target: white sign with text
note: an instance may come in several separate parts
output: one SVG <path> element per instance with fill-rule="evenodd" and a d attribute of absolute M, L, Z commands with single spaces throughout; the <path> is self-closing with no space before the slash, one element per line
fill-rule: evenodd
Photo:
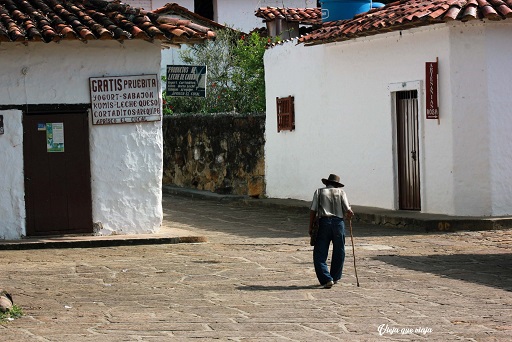
<path fill-rule="evenodd" d="M 90 89 L 92 113 L 92 124 L 97 125 L 147 122 L 161 120 L 161 106 L 159 90 L 159 83 L 157 75 L 139 75 L 137 76 L 118 76 L 90 78 Z"/>

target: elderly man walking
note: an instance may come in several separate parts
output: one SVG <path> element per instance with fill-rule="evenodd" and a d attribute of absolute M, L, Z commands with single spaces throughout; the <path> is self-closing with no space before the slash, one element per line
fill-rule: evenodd
<path fill-rule="evenodd" d="M 322 183 L 326 186 L 315 191 L 310 209 L 309 235 L 313 234 L 313 224 L 318 214 L 319 226 L 313 252 L 313 259 L 316 275 L 321 285 L 325 288 L 330 288 L 341 279 L 345 255 L 345 230 L 344 217 L 351 218 L 354 214 L 349 204 L 346 193 L 341 188 L 345 186 L 340 182 L 340 177 L 331 173 L 327 179 L 323 178 Z M 329 248 L 332 241 L 333 247 L 330 271 L 327 264 L 327 260 Z"/>

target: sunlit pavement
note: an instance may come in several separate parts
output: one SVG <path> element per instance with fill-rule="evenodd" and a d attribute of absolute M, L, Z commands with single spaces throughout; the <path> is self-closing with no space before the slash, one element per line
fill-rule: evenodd
<path fill-rule="evenodd" d="M 176 243 L 88 248 L 61 248 L 26 250 L 0 250 L 1 264 L 0 287 L 11 293 L 15 303 L 25 312 L 22 318 L 0 324 L 0 341 L 260 341 L 387 341 L 392 340 L 433 341 L 512 341 L 512 229 L 446 233 L 424 233 L 353 223 L 356 264 L 360 287 L 356 285 L 352 246 L 347 236 L 347 257 L 342 281 L 329 289 L 323 289 L 317 283 L 312 264 L 312 250 L 306 235 L 308 211 L 166 195 L 164 199 L 165 227 L 207 239 L 201 243 Z"/>

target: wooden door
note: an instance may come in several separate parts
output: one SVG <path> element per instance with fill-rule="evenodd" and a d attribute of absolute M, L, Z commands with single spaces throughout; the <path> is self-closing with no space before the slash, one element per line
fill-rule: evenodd
<path fill-rule="evenodd" d="M 88 118 L 87 113 L 67 113 L 65 114 L 25 114 L 23 119 L 24 135 L 24 162 L 27 235 L 31 236 L 72 234 L 83 233 L 92 233 L 92 210 Z M 60 139 L 63 139 L 63 144 L 58 144 Z M 53 136 L 47 135 L 53 131 Z"/>
<path fill-rule="evenodd" d="M 399 209 L 408 210 L 421 210 L 420 191 L 419 145 L 418 130 L 418 93 L 415 89 L 411 91 L 403 91 L 397 92 L 396 97 L 397 131 L 398 163 L 398 180 L 399 202 Z"/>

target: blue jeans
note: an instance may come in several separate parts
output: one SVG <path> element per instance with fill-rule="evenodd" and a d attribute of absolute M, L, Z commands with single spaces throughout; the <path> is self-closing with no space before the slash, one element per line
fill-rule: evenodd
<path fill-rule="evenodd" d="M 313 252 L 313 258 L 316 275 L 319 281 L 322 285 L 330 281 L 337 281 L 341 278 L 345 256 L 345 225 L 343 219 L 336 217 L 322 217 L 320 220 L 317 240 Z M 329 247 L 332 240 L 333 247 L 330 272 L 326 262 L 328 257 Z"/>

